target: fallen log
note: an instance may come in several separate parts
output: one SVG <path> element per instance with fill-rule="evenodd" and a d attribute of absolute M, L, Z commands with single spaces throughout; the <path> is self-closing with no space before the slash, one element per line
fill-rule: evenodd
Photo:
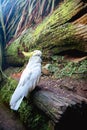
<path fill-rule="evenodd" d="M 80 85 L 81 88 L 81 81 L 80 84 L 76 83 L 76 81 L 69 79 L 67 81 L 70 80 L 70 83 L 66 83 L 64 87 L 64 82 L 66 81 L 61 80 L 54 81 L 52 80 L 45 80 L 41 81 L 39 85 L 35 91 L 31 94 L 32 98 L 34 104 L 48 116 L 54 123 L 58 123 L 59 121 L 67 110 L 69 109 L 67 108 L 73 108 L 73 106 L 78 106 L 78 110 L 80 105 L 80 108 L 83 102 L 87 104 L 87 99 L 82 94 L 84 93 L 82 92 L 79 93 L 76 89 L 75 91 L 76 88 L 73 87 L 77 87 L 77 89 L 82 89 L 78 87 L 80 86 L 78 85 Z M 86 84 L 83 86 L 86 87 Z"/>
<path fill-rule="evenodd" d="M 57 54 L 63 51 L 65 51 L 71 49 L 77 49 L 81 51 L 87 52 L 87 25 L 85 21 L 86 21 L 87 17 L 86 12 L 87 14 L 87 5 L 84 1 L 80 0 L 74 1 L 76 0 L 71 0 L 70 2 L 69 0 L 62 3 L 61 4 L 52 14 L 45 19 L 44 19 L 42 23 L 40 24 L 34 29 L 33 28 L 28 31 L 9 45 L 7 46 L 5 54 L 6 56 L 6 60 L 7 64 L 14 65 L 18 66 L 16 65 L 24 64 L 25 61 L 22 55 L 21 56 L 21 51 L 29 51 L 32 49 L 37 49 L 37 48 L 43 51 L 43 55 L 46 59 L 50 54 L 48 53 Z M 83 18 L 83 22 L 82 20 Z"/>

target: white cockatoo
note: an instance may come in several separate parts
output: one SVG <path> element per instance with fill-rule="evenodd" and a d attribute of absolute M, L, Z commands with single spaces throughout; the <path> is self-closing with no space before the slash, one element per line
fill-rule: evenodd
<path fill-rule="evenodd" d="M 13 94 L 10 101 L 10 108 L 14 110 L 18 110 L 19 107 L 24 97 L 27 97 L 28 93 L 29 93 L 33 90 L 34 90 L 38 83 L 41 75 L 41 65 L 42 59 L 41 61 L 42 52 L 40 50 L 36 50 L 30 53 L 24 52 L 21 52 L 26 56 L 30 56 L 29 62 L 28 63 L 26 67 L 22 73 L 22 74 L 19 81 L 18 85 Z"/>

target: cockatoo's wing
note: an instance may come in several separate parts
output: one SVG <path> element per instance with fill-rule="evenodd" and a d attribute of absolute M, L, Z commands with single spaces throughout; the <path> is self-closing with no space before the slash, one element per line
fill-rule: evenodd
<path fill-rule="evenodd" d="M 26 83 L 26 79 L 27 80 L 30 78 L 31 74 L 32 73 L 30 69 L 26 68 L 25 67 L 24 71 L 23 71 L 18 84 L 19 87 L 24 85 Z"/>
<path fill-rule="evenodd" d="M 12 96 L 10 103 L 11 109 L 16 110 L 18 109 L 24 97 L 26 97 L 30 91 L 31 92 L 33 90 L 39 81 L 39 79 L 41 75 L 41 65 L 38 66 L 37 64 L 37 68 L 35 65 L 35 68 L 30 69 L 32 70 L 27 70 L 27 68 L 24 70 L 21 77 L 18 85 Z"/>
<path fill-rule="evenodd" d="M 10 101 L 10 105 L 11 109 L 16 110 L 18 109 L 25 95 L 24 90 L 25 92 L 26 87 L 25 89 L 25 84 L 27 87 L 26 81 L 27 83 L 27 79 L 28 81 L 31 75 L 31 71 L 30 73 L 27 73 L 26 76 L 26 78 L 24 77 L 23 79 L 23 76 L 24 76 L 26 75 L 24 75 L 23 74 L 21 78 L 24 80 L 19 79 L 22 81 L 20 82 L 19 80 L 19 83 L 12 96 Z"/>
<path fill-rule="evenodd" d="M 27 88 L 24 90 L 25 92 L 25 97 L 27 97 L 28 93 L 34 90 L 38 83 L 41 75 L 41 66 L 39 66 L 35 67 L 35 68 L 31 70 L 31 74 L 30 78 L 29 78 L 24 86 L 24 88 Z M 27 84 L 27 87 L 26 86 Z"/>

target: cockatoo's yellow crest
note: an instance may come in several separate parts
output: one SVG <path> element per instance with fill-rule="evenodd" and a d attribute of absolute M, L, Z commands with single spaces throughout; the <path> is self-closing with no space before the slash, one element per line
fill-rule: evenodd
<path fill-rule="evenodd" d="M 26 57 L 31 57 L 33 54 L 33 52 L 26 52 L 22 51 L 23 55 Z"/>

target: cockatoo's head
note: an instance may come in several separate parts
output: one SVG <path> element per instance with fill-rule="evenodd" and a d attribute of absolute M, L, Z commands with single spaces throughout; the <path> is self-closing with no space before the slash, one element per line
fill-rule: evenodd
<path fill-rule="evenodd" d="M 29 57 L 36 56 L 40 56 L 41 57 L 42 56 L 42 52 L 39 50 L 35 50 L 32 52 L 23 52 L 25 51 L 22 52 L 25 57 Z"/>
<path fill-rule="evenodd" d="M 34 50 L 32 55 L 35 56 L 41 56 L 42 54 L 43 53 L 39 50 Z"/>

